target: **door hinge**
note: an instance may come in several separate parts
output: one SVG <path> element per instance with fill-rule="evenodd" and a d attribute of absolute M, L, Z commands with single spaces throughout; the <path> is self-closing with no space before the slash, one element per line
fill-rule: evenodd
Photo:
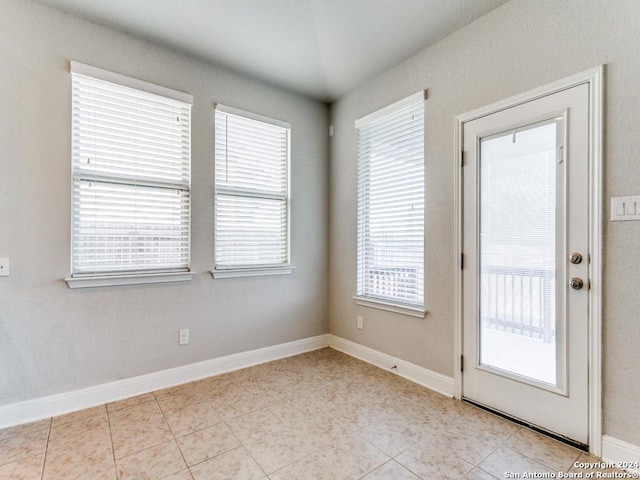
<path fill-rule="evenodd" d="M 465 152 L 463 151 L 461 151 L 460 162 L 460 166 L 463 167 L 464 167 L 465 161 Z"/>
<path fill-rule="evenodd" d="M 460 260 L 460 269 L 463 270 L 464 268 L 464 255 L 465 254 L 461 253 Z"/>
<path fill-rule="evenodd" d="M 460 371 L 463 372 L 464 370 L 464 357 L 462 354 L 460 357 Z"/>

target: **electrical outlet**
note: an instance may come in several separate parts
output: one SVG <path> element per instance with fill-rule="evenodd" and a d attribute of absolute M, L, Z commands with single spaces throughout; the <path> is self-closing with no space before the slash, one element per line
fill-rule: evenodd
<path fill-rule="evenodd" d="M 187 345 L 189 342 L 189 329 L 181 329 L 179 332 L 179 345 Z"/>
<path fill-rule="evenodd" d="M 361 316 L 357 316 L 357 328 L 359 329 L 363 329 L 363 317 Z"/>
<path fill-rule="evenodd" d="M 10 258 L 6 257 L 2 257 L 4 258 L 0 258 L 0 276 L 9 276 L 10 274 Z"/>

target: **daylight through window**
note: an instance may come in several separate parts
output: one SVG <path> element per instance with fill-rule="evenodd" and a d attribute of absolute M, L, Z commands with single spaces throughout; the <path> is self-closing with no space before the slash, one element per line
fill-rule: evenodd
<path fill-rule="evenodd" d="M 190 266 L 190 128 L 191 96 L 84 65 L 72 61 L 72 160 L 73 180 L 72 277 L 188 271 Z"/>
<path fill-rule="evenodd" d="M 357 267 L 357 298 L 419 308 L 424 307 L 424 97 L 421 93 L 356 121 L 358 150 Z"/>
<path fill-rule="evenodd" d="M 289 266 L 289 143 L 290 127 L 286 123 L 227 107 L 217 105 L 215 119 L 215 271 L 247 269 L 277 269 Z"/>

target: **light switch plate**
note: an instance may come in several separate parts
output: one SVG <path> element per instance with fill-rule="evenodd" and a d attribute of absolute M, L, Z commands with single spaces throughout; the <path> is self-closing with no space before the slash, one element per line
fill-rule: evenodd
<path fill-rule="evenodd" d="M 9 276 L 10 274 L 10 258 L 6 257 L 2 257 L 1 259 L 0 257 L 0 276 Z"/>
<path fill-rule="evenodd" d="M 623 221 L 640 220 L 640 196 L 629 196 L 627 197 L 615 197 L 611 198 L 611 221 Z"/>

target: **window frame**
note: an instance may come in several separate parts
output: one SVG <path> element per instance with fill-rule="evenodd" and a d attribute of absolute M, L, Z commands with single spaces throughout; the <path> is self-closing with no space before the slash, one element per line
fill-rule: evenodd
<path fill-rule="evenodd" d="M 214 135 L 215 150 L 217 155 L 218 146 L 215 133 L 218 127 L 218 113 L 235 116 L 273 126 L 282 128 L 286 130 L 286 147 L 284 166 L 286 178 L 283 198 L 286 210 L 285 220 L 286 224 L 284 230 L 286 237 L 284 244 L 286 251 L 286 261 L 280 264 L 264 265 L 259 264 L 245 265 L 218 265 L 217 260 L 218 248 L 216 244 L 218 236 L 217 213 L 218 185 L 216 175 L 216 159 L 214 159 L 214 267 L 210 273 L 214 279 L 262 276 L 291 274 L 295 268 L 291 264 L 291 127 L 289 123 L 266 116 L 218 103 L 214 107 L 215 112 Z M 228 196 L 232 191 L 238 196 L 245 198 L 272 199 L 275 197 L 267 194 L 263 196 L 256 192 L 248 193 L 233 187 L 224 188 Z"/>
<path fill-rule="evenodd" d="M 361 195 L 360 186 L 362 173 L 360 166 L 364 160 L 360 153 L 360 139 L 356 141 L 358 149 L 357 160 L 357 179 L 358 183 L 356 221 L 356 293 L 353 297 L 357 305 L 364 306 L 420 318 L 424 318 L 427 312 L 425 293 L 425 253 L 424 214 L 422 222 L 422 304 L 403 302 L 392 299 L 366 295 L 362 290 L 361 284 L 366 284 L 361 277 L 360 253 L 361 231 L 360 227 L 362 206 L 360 202 Z M 399 101 L 378 110 L 355 121 L 356 134 L 360 128 L 369 126 L 373 123 L 406 108 L 419 104 L 424 108 L 428 93 L 424 90 L 416 93 Z M 424 146 L 424 126 L 422 132 L 422 141 Z M 424 171 L 424 147 L 422 160 Z M 424 188 L 424 177 L 423 179 L 423 190 Z"/>
<path fill-rule="evenodd" d="M 74 270 L 74 242 L 75 236 L 74 232 L 76 214 L 74 205 L 78 199 L 75 184 L 76 180 L 81 180 L 83 175 L 76 173 L 76 160 L 72 151 L 71 180 L 72 189 L 71 196 L 70 276 L 64 279 L 70 288 L 79 288 L 175 282 L 182 282 L 191 280 L 194 274 L 191 270 L 191 107 L 193 103 L 193 96 L 189 94 L 102 69 L 70 60 L 69 70 L 72 76 L 77 75 L 135 90 L 165 98 L 170 102 L 178 102 L 188 107 L 189 116 L 188 137 L 188 180 L 180 185 L 181 190 L 187 194 L 187 242 L 186 267 L 177 270 L 169 268 L 150 269 L 146 271 L 125 269 L 100 272 L 79 272 Z M 139 184 L 132 178 L 125 178 L 120 185 L 127 187 L 144 186 L 144 184 Z M 72 143 L 74 146 L 76 141 L 73 131 L 74 124 L 72 119 Z M 75 105 L 76 97 L 73 95 L 71 105 Z M 184 215 L 184 208 L 179 211 Z"/>

